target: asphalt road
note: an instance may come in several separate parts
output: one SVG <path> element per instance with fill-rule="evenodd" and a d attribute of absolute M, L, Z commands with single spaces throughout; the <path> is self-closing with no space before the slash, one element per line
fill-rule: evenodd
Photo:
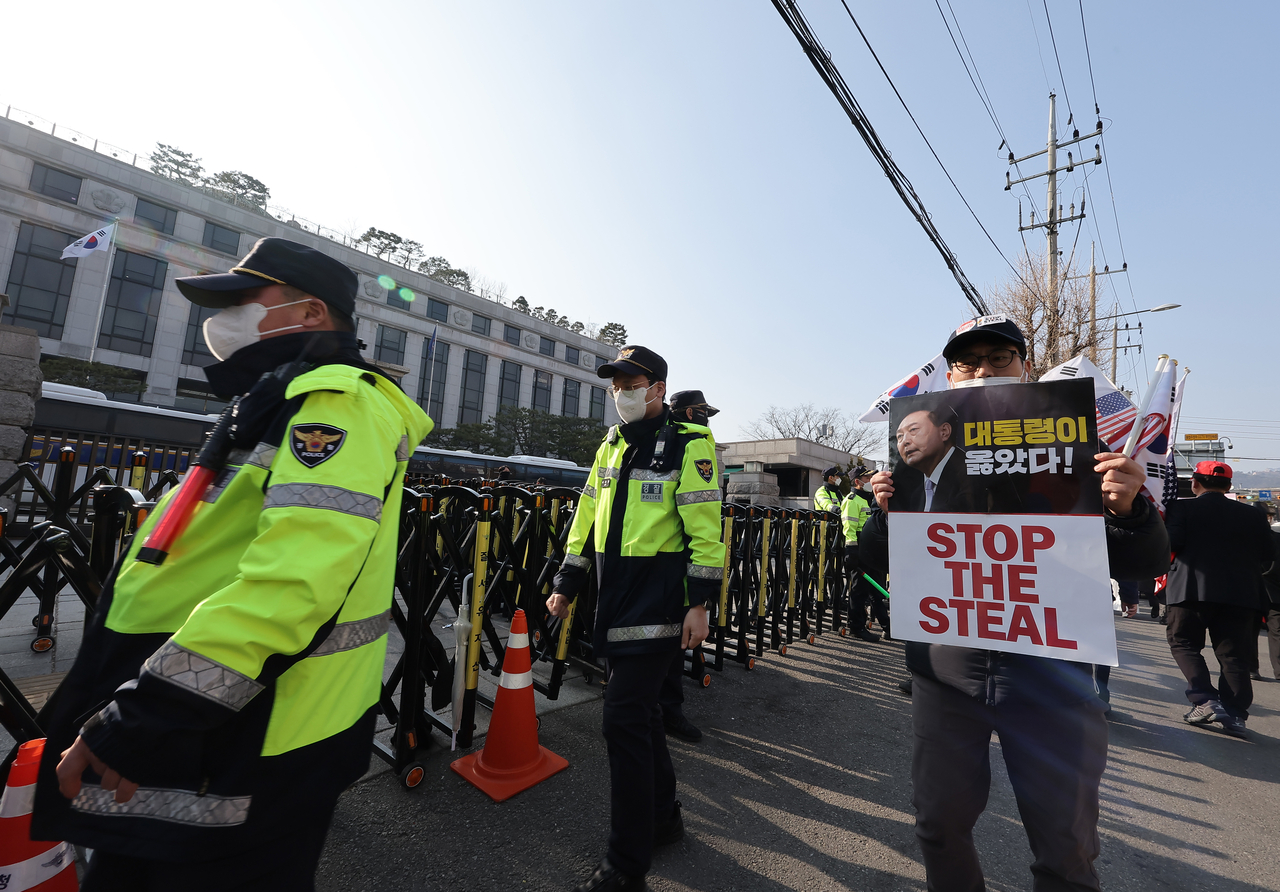
<path fill-rule="evenodd" d="M 910 802 L 910 702 L 895 687 L 904 674 L 901 645 L 869 645 L 827 635 L 813 645 L 795 643 L 786 656 L 768 655 L 749 673 L 730 663 L 705 691 L 686 686 L 686 713 L 706 734 L 696 746 L 672 740 L 686 823 L 686 841 L 658 853 L 648 882 L 657 890 L 924 890 Z M 1104 888 L 1146 890 L 1276 890 L 1280 842 L 1280 682 L 1258 682 L 1248 742 L 1182 723 L 1184 684 L 1169 656 L 1162 625 L 1141 619 L 1118 621 L 1122 665 L 1112 675 L 1113 705 L 1109 766 L 1102 785 L 1102 853 L 1098 866 Z M 543 717 L 540 742 L 571 761 L 571 768 L 499 805 L 450 772 L 447 744 L 427 757 L 428 779 L 407 793 L 389 772 L 373 775 L 348 791 L 339 803 L 318 877 L 318 888 L 345 890 L 569 890 L 587 875 L 604 852 L 608 821 L 608 778 L 598 696 Z M 993 783 L 990 803 L 975 832 L 991 890 L 1027 890 L 1031 857 L 996 741 L 992 741 Z"/>

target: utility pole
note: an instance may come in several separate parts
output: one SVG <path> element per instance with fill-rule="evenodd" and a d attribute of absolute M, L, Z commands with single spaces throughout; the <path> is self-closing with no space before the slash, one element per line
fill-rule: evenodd
<path fill-rule="evenodd" d="M 1061 224 L 1085 219 L 1085 202 L 1082 197 L 1079 215 L 1072 201 L 1066 217 L 1058 199 L 1057 174 L 1061 171 L 1072 172 L 1077 165 L 1091 162 L 1101 164 L 1100 144 L 1095 144 L 1095 158 L 1076 162 L 1071 151 L 1067 151 L 1067 163 L 1063 168 L 1057 165 L 1058 150 L 1102 135 L 1102 122 L 1098 121 L 1094 132 L 1083 135 L 1076 128 L 1070 140 L 1059 143 L 1056 128 L 1056 93 L 1049 94 L 1049 123 L 1046 149 L 1018 158 L 1010 150 L 1007 161 L 1012 166 L 1044 154 L 1047 158 L 1046 171 L 1013 180 L 1007 171 L 1005 191 L 1011 191 L 1012 186 L 1044 176 L 1048 178 L 1045 220 L 1036 222 L 1034 208 L 1031 212 L 1031 224 L 1023 226 L 1020 211 L 1019 232 L 1041 228 L 1046 230 L 1047 240 L 1048 280 L 1046 284 L 1045 311 L 1048 317 L 1046 352 L 1046 360 L 1049 365 L 1056 365 L 1062 360 L 1058 355 L 1061 328 L 1060 283 L 1058 272 L 1058 232 Z"/>
<path fill-rule="evenodd" d="M 1109 270 L 1109 266 L 1104 266 L 1104 270 L 1100 274 L 1096 269 L 1095 253 L 1097 245 L 1091 241 L 1091 259 L 1089 273 L 1085 276 L 1072 276 L 1064 277 L 1063 282 L 1087 277 L 1089 282 L 1090 324 L 1089 355 L 1090 360 L 1096 367 L 1097 363 L 1097 354 L 1098 334 L 1096 326 L 1097 277 L 1109 275 L 1127 271 L 1127 261 L 1120 270 L 1114 271 Z M 1113 339 L 1111 368 L 1113 382 L 1115 371 L 1115 358 L 1117 333 L 1115 324 L 1113 324 Z"/>

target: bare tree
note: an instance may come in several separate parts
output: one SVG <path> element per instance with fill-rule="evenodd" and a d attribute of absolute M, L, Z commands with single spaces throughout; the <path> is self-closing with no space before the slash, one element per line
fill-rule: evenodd
<path fill-rule="evenodd" d="M 507 292 L 507 284 L 483 274 L 477 269 L 473 267 L 467 267 L 462 271 L 469 277 L 473 287 L 473 293 L 506 306 L 505 296 Z"/>
<path fill-rule="evenodd" d="M 1051 299 L 1046 259 L 1042 256 L 1023 253 L 1017 263 L 1019 278 L 1012 278 L 995 287 L 988 296 L 988 302 L 993 312 L 1006 314 L 1018 325 L 1027 341 L 1028 359 L 1037 373 L 1044 372 L 1089 349 L 1096 344 L 1097 332 L 1091 329 L 1087 279 L 1069 277 L 1075 274 L 1071 262 L 1061 268 L 1056 300 Z"/>
<path fill-rule="evenodd" d="M 859 454 L 880 445 L 883 434 L 873 426 L 860 424 L 851 416 L 834 407 L 816 409 L 811 403 L 792 407 L 770 406 L 759 418 L 743 426 L 744 433 L 756 439 L 777 439 L 800 438 L 821 442 L 835 449 L 852 454 Z M 828 435 L 822 432 L 829 427 L 833 432 Z"/>

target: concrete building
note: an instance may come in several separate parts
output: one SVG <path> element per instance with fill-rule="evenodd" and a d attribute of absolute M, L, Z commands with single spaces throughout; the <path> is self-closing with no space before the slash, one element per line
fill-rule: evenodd
<path fill-rule="evenodd" d="M 734 475 L 739 473 L 752 474 L 752 493 L 777 498 L 748 500 L 756 503 L 779 505 L 789 508 L 812 508 L 814 495 L 823 484 L 822 471 L 834 465 L 845 467 L 855 456 L 814 441 L 800 438 L 727 442 L 720 445 L 724 448 L 722 455 L 725 473 L 729 476 L 730 493 L 734 491 Z M 866 467 L 877 468 L 878 462 L 863 460 Z M 773 493 L 771 484 L 776 480 L 777 492 Z"/>
<path fill-rule="evenodd" d="M 192 411 L 216 411 L 220 405 L 210 394 L 201 369 L 211 361 L 200 328 L 211 311 L 190 305 L 175 288 L 174 278 L 229 269 L 262 236 L 285 237 L 316 248 L 348 265 L 359 274 L 358 335 L 368 346 L 364 354 L 394 375 L 442 428 L 489 419 L 502 406 L 534 407 L 556 414 L 598 418 L 606 425 L 619 420 L 594 369 L 617 354 L 614 348 L 465 291 L 458 290 L 267 213 L 227 202 L 192 186 L 154 174 L 103 151 L 70 130 L 66 139 L 14 120 L 0 119 L 0 289 L 11 297 L 0 322 L 38 330 L 42 355 L 94 360 L 133 371 L 146 392 L 111 396 Z M 65 245 L 117 219 L 115 249 L 64 261 L 58 258 Z M 439 325 L 434 363 L 424 362 L 427 341 Z"/>

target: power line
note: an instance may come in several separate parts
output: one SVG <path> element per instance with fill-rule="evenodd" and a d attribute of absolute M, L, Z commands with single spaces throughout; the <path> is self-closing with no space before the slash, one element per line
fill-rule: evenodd
<path fill-rule="evenodd" d="M 772 0 L 775 7 L 786 22 L 817 72 L 830 89 L 900 197 L 938 251 L 970 303 L 983 315 L 989 312 L 984 300 L 962 270 L 957 258 L 946 244 L 909 180 L 893 159 L 832 61 L 830 54 L 821 45 L 793 0 Z"/>
<path fill-rule="evenodd" d="M 1054 34 L 1050 15 L 1047 4 L 1047 0 L 1043 0 L 1045 14 L 1054 54 L 1059 74 L 1061 87 L 1069 112 L 1069 120 L 1074 117 L 1064 76 Z"/>
<path fill-rule="evenodd" d="M 1013 152 L 1012 146 L 999 121 L 975 60 L 950 1 L 947 0 L 947 6 L 955 25 L 955 34 L 951 33 L 951 24 L 938 1 L 934 0 L 949 36 L 967 74 L 1001 139 L 1001 147 L 1008 147 L 1009 151 Z M 1025 182 L 1020 185 L 1023 193 L 1031 205 L 1036 204 Z M 960 46 L 956 41 L 955 35 L 959 33 L 960 41 L 964 46 L 964 52 L 960 51 Z M 1022 177 L 1020 166 L 1016 162 L 1014 166 L 1020 179 Z M 968 61 L 964 58 L 967 53 Z M 972 64 L 972 73 L 969 72 Z"/>
<path fill-rule="evenodd" d="M 1023 280 L 1020 273 L 1004 254 L 975 212 L 933 147 L 912 113 L 892 79 L 883 65 L 847 4 L 846 0 L 841 0 L 842 5 L 882 73 L 926 145 L 960 198 L 989 241 L 1008 266 L 1029 290 L 1035 290 Z"/>

